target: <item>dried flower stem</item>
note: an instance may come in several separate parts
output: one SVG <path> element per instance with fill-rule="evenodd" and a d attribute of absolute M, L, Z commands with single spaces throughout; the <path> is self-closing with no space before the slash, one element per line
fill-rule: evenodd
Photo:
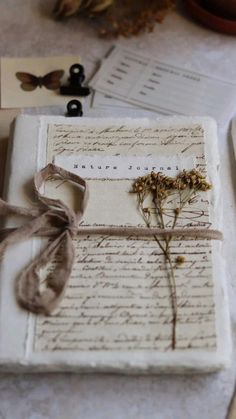
<path fill-rule="evenodd" d="M 159 173 L 152 172 L 151 174 L 139 178 L 134 182 L 132 192 L 137 194 L 138 204 L 138 208 L 147 227 L 151 228 L 151 214 L 154 210 L 156 221 L 159 228 L 165 229 L 164 211 L 164 206 L 173 191 L 178 191 L 179 195 L 179 206 L 174 209 L 174 217 L 171 229 L 176 227 L 179 217 L 183 209 L 187 204 L 191 204 L 191 198 L 196 195 L 196 191 L 206 191 L 212 188 L 206 180 L 204 176 L 199 172 L 194 170 L 181 172 L 176 178 L 172 178 Z M 160 248 L 164 256 L 168 277 L 171 293 L 172 317 L 172 349 L 176 349 L 176 331 L 178 315 L 177 292 L 175 273 L 175 269 L 185 261 L 184 257 L 179 255 L 174 266 L 171 256 L 170 245 L 172 239 L 171 235 L 160 241 L 156 235 L 154 235 L 155 240 Z M 144 207 L 144 200 L 150 196 L 155 208 L 148 208 Z"/>

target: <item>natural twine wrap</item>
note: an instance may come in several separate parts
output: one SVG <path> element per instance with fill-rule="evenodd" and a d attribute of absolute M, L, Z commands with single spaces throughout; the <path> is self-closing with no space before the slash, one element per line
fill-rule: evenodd
<path fill-rule="evenodd" d="M 51 239 L 43 250 L 20 274 L 16 283 L 16 298 L 20 306 L 34 313 L 49 314 L 57 307 L 64 294 L 65 289 L 73 267 L 75 251 L 73 241 L 77 235 L 103 234 L 109 236 L 157 236 L 161 237 L 176 236 L 183 238 L 222 240 L 222 233 L 216 230 L 204 229 L 169 229 L 129 227 L 79 227 L 88 199 L 88 190 L 85 180 L 78 176 L 52 164 L 48 165 L 36 174 L 34 178 L 34 186 L 37 200 L 42 204 L 38 209 L 33 208 L 29 209 L 14 206 L 0 199 L 0 216 L 20 216 L 29 218 L 28 222 L 21 227 L 4 229 L 0 232 L 0 258 L 8 245 L 28 239 L 33 236 L 47 237 Z M 78 184 L 83 190 L 79 204 L 79 211 L 76 213 L 65 205 L 61 200 L 45 197 L 39 191 L 48 178 L 58 177 Z M 40 291 L 40 278 L 39 273 L 40 269 L 52 262 L 55 256 L 63 250 L 63 258 L 60 264 L 55 266 L 54 271 L 49 273 L 45 279 L 46 289 Z"/>

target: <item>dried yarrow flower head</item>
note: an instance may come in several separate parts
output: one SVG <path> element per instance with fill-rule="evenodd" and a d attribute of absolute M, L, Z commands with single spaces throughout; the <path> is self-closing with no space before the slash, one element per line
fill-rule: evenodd
<path fill-rule="evenodd" d="M 178 188 L 177 183 L 177 179 L 165 175 L 160 172 L 151 172 L 150 174 L 141 177 L 136 180 L 132 186 L 132 191 L 130 192 L 137 193 L 143 193 L 144 196 L 150 193 L 153 195 L 153 198 L 165 199 L 168 195 L 171 190 Z"/>
<path fill-rule="evenodd" d="M 133 36 L 145 31 L 151 32 L 157 22 L 162 22 L 169 9 L 173 7 L 175 0 L 92 0 L 58 0 L 54 12 L 55 16 L 60 17 L 66 17 L 77 14 L 83 14 L 92 17 L 99 17 L 98 21 L 100 35 L 104 37 L 116 37 L 120 35 L 127 37 Z"/>
<path fill-rule="evenodd" d="M 130 192 L 151 191 L 155 191 L 162 188 L 165 189 L 171 189 L 174 187 L 175 183 L 175 179 L 164 175 L 160 172 L 151 172 L 151 173 L 145 176 L 139 177 L 134 183 L 132 187 L 132 191 Z"/>
<path fill-rule="evenodd" d="M 200 172 L 195 169 L 193 169 L 189 171 L 184 170 L 177 176 L 175 185 L 176 189 L 180 189 L 180 190 L 188 188 L 191 189 L 198 191 L 206 191 L 211 189 L 212 185 L 208 183 L 204 175 Z"/>
<path fill-rule="evenodd" d="M 133 183 L 131 192 L 136 193 L 141 193 L 141 192 L 145 194 L 150 192 L 155 193 L 173 190 L 181 190 L 190 189 L 194 191 L 207 191 L 211 189 L 212 185 L 208 182 L 203 174 L 195 169 L 188 171 L 184 170 L 181 172 L 174 178 L 165 175 L 160 172 L 152 172 L 145 176 L 140 177 Z"/>

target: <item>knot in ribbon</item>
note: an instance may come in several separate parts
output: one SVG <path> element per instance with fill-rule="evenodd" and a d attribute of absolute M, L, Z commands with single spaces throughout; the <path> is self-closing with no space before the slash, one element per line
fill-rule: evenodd
<path fill-rule="evenodd" d="M 24 240 L 33 236 L 48 237 L 51 239 L 46 246 L 41 252 L 21 273 L 16 282 L 16 297 L 19 304 L 24 308 L 34 313 L 47 314 L 51 313 L 57 306 L 64 294 L 65 287 L 70 276 L 74 260 L 74 250 L 73 239 L 78 235 L 78 226 L 83 214 L 87 203 L 88 195 L 87 188 L 85 180 L 76 175 L 56 166 L 52 164 L 49 164 L 34 176 L 34 185 L 36 196 L 41 204 L 40 209 L 30 208 L 32 209 L 23 208 L 11 205 L 0 199 L 0 216 L 8 216 L 10 215 L 24 217 L 31 219 L 25 224 L 17 228 L 7 228 L 1 231 L 0 244 L 0 257 L 8 245 Z M 81 197 L 78 203 L 79 211 L 76 213 L 64 204 L 61 200 L 49 198 L 40 194 L 40 189 L 47 179 L 59 176 L 61 179 L 71 181 L 82 187 Z M 41 288 L 39 271 L 51 262 L 53 262 L 55 257 L 60 251 L 64 255 L 59 265 L 56 265 L 52 272 L 49 272 L 46 277 L 44 289 Z"/>
<path fill-rule="evenodd" d="M 68 225 L 66 228 L 66 229 L 69 233 L 70 234 L 72 239 L 76 238 L 76 237 L 78 233 L 78 226 L 74 225 Z"/>

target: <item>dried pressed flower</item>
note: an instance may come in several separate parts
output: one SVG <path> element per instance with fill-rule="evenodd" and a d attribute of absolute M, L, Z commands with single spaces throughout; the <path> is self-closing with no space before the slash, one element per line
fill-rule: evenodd
<path fill-rule="evenodd" d="M 170 8 L 174 6 L 175 0 L 93 0 L 58 0 L 54 12 L 55 16 L 60 17 L 67 17 L 76 14 L 80 14 L 82 13 L 90 17 L 99 16 L 100 35 L 104 37 L 115 37 L 121 35 L 128 37 L 139 34 L 139 33 L 144 31 L 151 32 L 157 22 L 161 22 Z"/>
<path fill-rule="evenodd" d="M 178 174 L 175 178 L 165 175 L 160 172 L 152 172 L 145 176 L 140 177 L 134 181 L 131 192 L 136 193 L 140 212 L 147 226 L 151 227 L 151 214 L 154 214 L 158 227 L 165 229 L 166 227 L 164 217 L 165 212 L 163 206 L 167 199 L 171 194 L 176 192 L 179 199 L 178 206 L 173 209 L 174 216 L 172 222 L 171 229 L 175 228 L 179 217 L 183 209 L 187 204 L 191 205 L 193 197 L 200 191 L 208 191 L 212 186 L 206 179 L 204 175 L 195 169 L 188 171 L 184 170 Z M 172 349 L 176 348 L 176 334 L 177 312 L 177 298 L 175 274 L 175 269 L 185 262 L 185 257 L 180 255 L 175 258 L 175 264 L 173 264 L 171 256 L 170 243 L 172 238 L 171 235 L 160 240 L 156 235 L 154 237 L 164 256 L 166 265 L 168 270 L 171 292 L 171 297 L 173 317 L 172 338 Z M 144 207 L 144 199 L 150 196 L 154 205 L 152 209 Z"/>
<path fill-rule="evenodd" d="M 145 176 L 140 177 L 135 181 L 133 185 L 132 192 L 137 193 L 142 192 L 152 192 L 153 195 L 159 197 L 159 199 L 165 199 L 168 195 L 168 191 L 175 190 L 182 190 L 189 189 L 195 191 L 206 191 L 210 190 L 212 186 L 200 172 L 194 169 L 190 171 L 184 170 L 178 174 L 176 178 L 169 177 L 164 175 L 160 172 L 153 172 Z"/>
<path fill-rule="evenodd" d="M 206 191 L 212 188 L 211 184 L 206 181 L 206 179 L 203 174 L 195 169 L 194 169 L 190 171 L 183 170 L 177 177 L 176 180 L 176 188 L 181 190 L 184 189 L 188 188 L 193 189 L 197 191 Z"/>

